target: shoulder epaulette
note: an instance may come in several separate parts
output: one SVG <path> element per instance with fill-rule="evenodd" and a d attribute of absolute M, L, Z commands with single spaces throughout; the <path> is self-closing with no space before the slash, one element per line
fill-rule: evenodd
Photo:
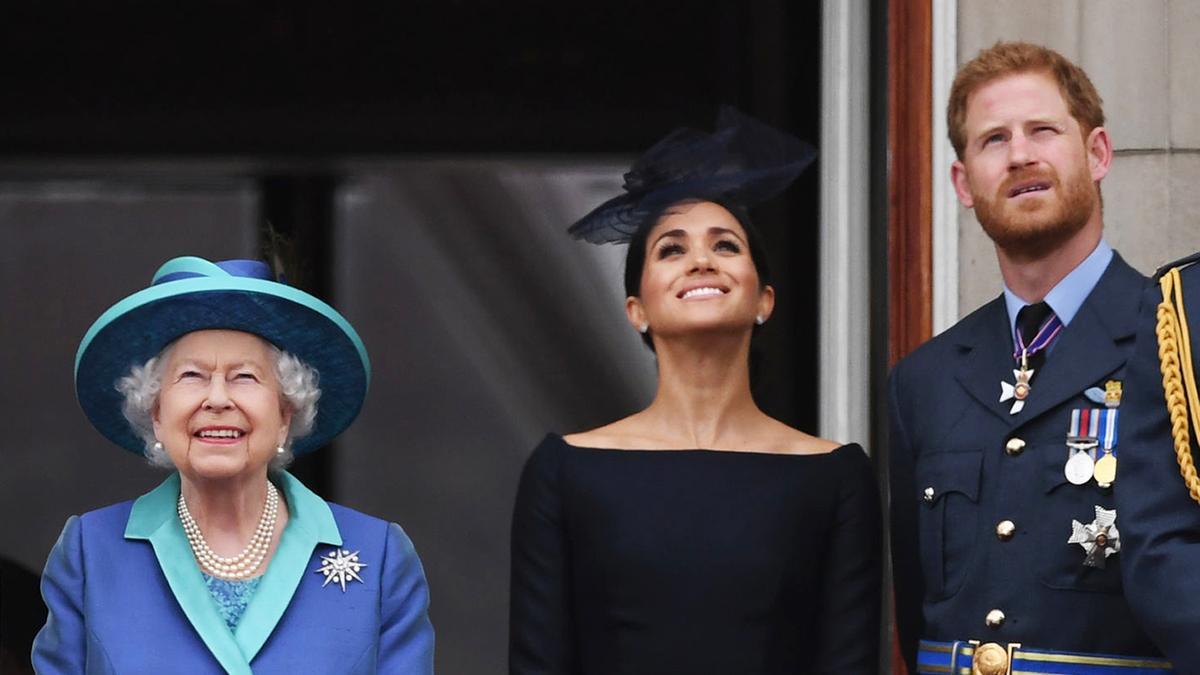
<path fill-rule="evenodd" d="M 1153 277 L 1155 281 L 1159 280 L 1166 273 L 1175 268 L 1183 268 L 1195 263 L 1200 262 L 1200 251 L 1175 261 L 1166 264 L 1158 268 Z"/>

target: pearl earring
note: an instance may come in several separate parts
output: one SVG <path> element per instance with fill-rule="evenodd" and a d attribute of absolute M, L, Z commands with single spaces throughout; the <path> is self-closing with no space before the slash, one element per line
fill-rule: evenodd
<path fill-rule="evenodd" d="M 757 315 L 755 320 L 756 324 L 761 326 L 765 323 L 766 319 L 760 314 L 761 315 Z"/>
<path fill-rule="evenodd" d="M 164 447 L 162 443 L 157 440 L 153 445 L 154 452 L 159 453 L 163 451 Z"/>
<path fill-rule="evenodd" d="M 286 454 L 286 449 L 281 445 L 277 447 L 277 455 L 283 456 L 282 455 Z"/>
<path fill-rule="evenodd" d="M 643 334 L 649 333 L 648 332 L 649 328 L 648 323 L 643 323 L 639 326 L 638 331 Z"/>

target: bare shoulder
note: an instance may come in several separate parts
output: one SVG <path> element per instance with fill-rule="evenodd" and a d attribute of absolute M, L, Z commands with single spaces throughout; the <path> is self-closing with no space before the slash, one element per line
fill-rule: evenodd
<path fill-rule="evenodd" d="M 734 451 L 765 452 L 775 454 L 815 455 L 829 453 L 844 445 L 835 442 L 810 435 L 767 416 L 763 415 L 758 419 L 745 426 L 735 442 L 725 445 L 718 444 L 707 449 Z M 661 430 L 639 413 L 595 429 L 563 436 L 563 440 L 570 445 L 585 448 L 632 450 L 670 450 L 693 447 L 687 439 L 664 437 Z M 660 432 L 655 434 L 656 427 Z"/>
<path fill-rule="evenodd" d="M 563 440 L 570 445 L 578 447 L 612 449 L 642 449 L 645 441 L 637 431 L 637 424 L 633 421 L 633 417 L 628 417 L 597 428 L 581 432 L 564 435 Z"/>
<path fill-rule="evenodd" d="M 808 434 L 776 420 L 772 420 L 773 424 L 771 431 L 772 442 L 771 446 L 786 454 L 803 454 L 808 455 L 827 454 L 843 446 L 844 444 Z"/>

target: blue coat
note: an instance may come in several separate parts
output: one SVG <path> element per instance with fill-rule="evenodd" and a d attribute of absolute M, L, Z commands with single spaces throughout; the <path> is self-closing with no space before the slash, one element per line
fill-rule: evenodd
<path fill-rule="evenodd" d="M 33 662 L 38 673 L 186 673 L 193 675 L 208 673 L 433 673 L 433 632 L 427 615 L 428 591 L 421 564 L 409 539 L 398 526 L 322 500 L 285 472 L 278 483 L 289 508 L 289 519 L 277 549 L 235 632 L 228 630 L 202 578 L 174 509 L 181 484 L 177 473 L 137 501 L 121 503 L 69 519 L 47 562 L 42 584 L 50 619 L 34 641 Z M 364 582 L 349 581 L 344 592 L 336 582 L 323 587 L 325 576 L 317 572 L 321 558 L 339 547 L 356 552 L 367 566 L 359 573 Z"/>
<path fill-rule="evenodd" d="M 1182 673 L 1200 673 L 1200 581 L 1196 580 L 1200 564 L 1200 505 L 1190 498 L 1177 462 L 1165 400 L 1155 331 L 1157 306 L 1163 298 L 1156 283 L 1145 291 L 1138 327 L 1137 344 L 1130 370 L 1128 398 L 1123 405 L 1122 422 L 1131 451 L 1119 456 L 1117 503 L 1124 523 L 1121 527 L 1123 565 L 1129 602 L 1151 636 Z M 1195 366 L 1200 360 L 1200 266 L 1192 264 L 1181 271 L 1186 314 L 1190 324 L 1191 349 Z M 1192 457 L 1200 456 L 1195 440 L 1195 421 L 1190 419 Z"/>
<path fill-rule="evenodd" d="M 1017 642 L 1031 648 L 1120 655 L 1157 655 L 1157 649 L 1138 626 L 1125 599 L 1121 579 L 1122 553 L 1109 558 L 1104 569 L 1084 566 L 1084 548 L 1068 543 L 1074 519 L 1089 524 L 1095 519 L 1094 507 L 1115 508 L 1113 492 L 1093 482 L 1077 487 L 1065 479 L 1066 441 L 1072 409 L 1098 407 L 1084 396 L 1085 389 L 1122 379 L 1132 349 L 1137 307 L 1146 278 L 1115 255 L 1069 325 L 1061 333 L 1042 370 L 1034 376 L 1032 393 L 1021 413 L 1010 415 L 1010 403 L 1000 403 L 1001 381 L 1013 382 L 1013 339 L 1003 297 L 990 302 L 901 361 L 890 376 L 891 503 L 896 609 L 902 649 L 911 667 L 918 639 Z M 1004 613 L 1003 623 L 990 627 L 985 619 L 993 609 Z M 1010 539 L 1001 536 L 1003 521 L 1014 524 Z"/>

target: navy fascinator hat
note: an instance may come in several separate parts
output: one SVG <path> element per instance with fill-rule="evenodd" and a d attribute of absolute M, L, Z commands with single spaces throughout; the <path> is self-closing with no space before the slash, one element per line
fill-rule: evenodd
<path fill-rule="evenodd" d="M 810 144 L 758 121 L 729 106 L 722 106 L 719 111 L 715 130 L 709 134 L 686 128 L 675 129 L 644 153 L 624 176 L 624 193 L 603 203 L 571 226 L 568 231 L 573 237 L 593 243 L 628 243 L 640 229 L 652 226 L 665 208 L 680 201 L 694 199 L 747 208 L 760 204 L 781 192 L 804 171 L 817 155 Z"/>

